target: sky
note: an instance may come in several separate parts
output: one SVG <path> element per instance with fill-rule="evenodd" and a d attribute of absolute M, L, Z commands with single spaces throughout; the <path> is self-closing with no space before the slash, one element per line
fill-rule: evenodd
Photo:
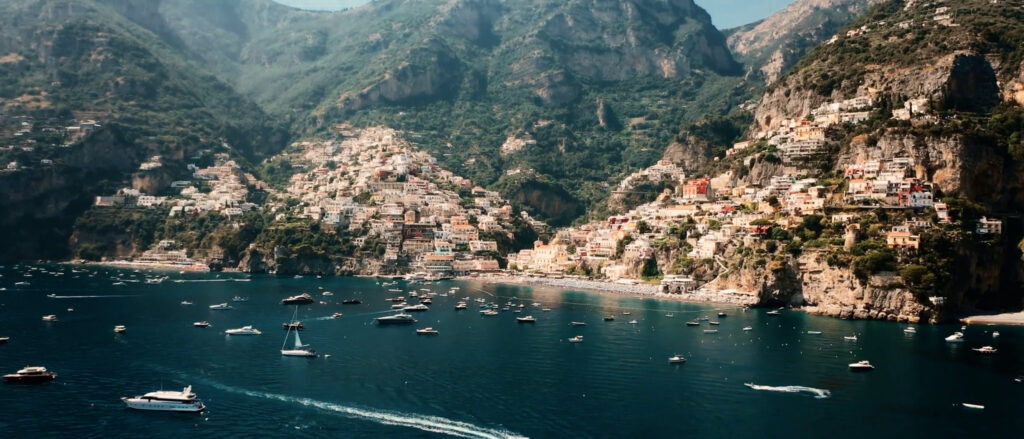
<path fill-rule="evenodd" d="M 783 8 L 794 0 L 694 0 L 698 4 L 707 10 L 711 16 L 715 26 L 721 29 L 727 29 L 762 19 Z M 274 0 L 281 3 L 300 8 L 316 10 L 337 10 L 360 5 L 368 2 L 368 0 Z"/>

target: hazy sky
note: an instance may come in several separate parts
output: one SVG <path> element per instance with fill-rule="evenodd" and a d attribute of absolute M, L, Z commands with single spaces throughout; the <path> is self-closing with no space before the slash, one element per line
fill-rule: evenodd
<path fill-rule="evenodd" d="M 694 0 L 709 12 L 716 26 L 723 29 L 729 28 L 759 20 L 782 8 L 795 0 Z M 328 10 L 334 10 L 361 5 L 368 2 L 368 0 L 274 0 L 281 3 L 305 9 Z"/>

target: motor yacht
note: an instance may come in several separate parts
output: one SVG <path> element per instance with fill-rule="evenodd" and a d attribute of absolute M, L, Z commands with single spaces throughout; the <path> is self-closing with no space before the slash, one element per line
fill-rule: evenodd
<path fill-rule="evenodd" d="M 300 321 L 292 321 L 294 322 L 289 322 L 283 323 L 283 329 L 288 330 L 304 330 L 304 324 Z"/>
<path fill-rule="evenodd" d="M 114 332 L 117 333 L 122 333 L 120 334 L 126 333 L 126 326 L 122 325 L 116 325 L 114 328 Z"/>
<path fill-rule="evenodd" d="M 584 322 L 580 322 L 574 321 L 569 324 L 572 326 L 586 326 L 586 323 Z"/>
<path fill-rule="evenodd" d="M 395 325 L 412 324 L 418 322 L 412 315 L 404 313 L 399 313 L 392 315 L 380 317 L 375 319 L 378 325 Z"/>
<path fill-rule="evenodd" d="M 535 323 L 536 319 L 532 316 L 525 316 L 523 317 L 516 317 L 516 321 L 520 323 Z"/>
<path fill-rule="evenodd" d="M 140 396 L 128 397 L 121 398 L 126 404 L 128 408 L 140 410 L 167 411 L 182 412 L 199 412 L 205 409 L 205 405 L 197 398 L 196 394 L 192 392 L 191 386 L 187 386 L 181 391 L 158 391 L 150 392 Z"/>
<path fill-rule="evenodd" d="M 403 311 L 408 312 L 424 312 L 429 310 L 429 306 L 422 304 L 418 304 L 416 305 L 415 305 L 403 307 Z"/>
<path fill-rule="evenodd" d="M 229 310 L 233 309 L 233 307 L 229 305 L 227 304 L 229 303 L 219 303 L 221 304 L 210 305 L 209 308 L 211 310 Z"/>
<path fill-rule="evenodd" d="M 56 374 L 41 366 L 26 366 L 25 368 L 21 369 L 14 373 L 10 374 L 5 374 L 3 377 L 6 382 L 24 383 L 41 382 L 50 381 L 56 378 Z"/>
<path fill-rule="evenodd" d="M 419 335 L 438 335 L 439 333 L 437 330 L 431 327 L 425 327 L 427 328 L 416 329 L 416 333 Z"/>
<path fill-rule="evenodd" d="M 980 348 L 973 348 L 972 350 L 979 353 L 984 354 L 995 354 L 997 351 L 997 349 L 991 346 L 984 346 Z"/>
<path fill-rule="evenodd" d="M 196 327 L 202 328 L 206 328 L 210 326 L 210 323 L 207 321 L 200 321 L 192 323 L 195 328 Z"/>
<path fill-rule="evenodd" d="M 225 331 L 226 334 L 231 335 L 259 335 L 263 333 L 259 330 L 254 328 L 250 325 L 246 325 L 241 328 L 231 329 Z"/>
<path fill-rule="evenodd" d="M 316 302 L 308 293 L 304 293 L 299 295 L 289 297 L 282 299 L 281 303 L 285 305 L 292 304 L 294 305 L 315 303 Z"/>
<path fill-rule="evenodd" d="M 567 340 L 571 343 L 581 343 L 583 340 L 583 336 L 581 335 L 576 335 L 578 336 L 571 337 Z"/>
<path fill-rule="evenodd" d="M 955 333 L 945 338 L 945 341 L 948 342 L 954 343 L 963 342 L 963 340 L 964 336 L 962 332 L 955 332 Z"/>
<path fill-rule="evenodd" d="M 671 364 L 680 364 L 686 362 L 685 358 L 680 355 L 677 354 L 672 356 L 668 358 L 668 362 Z"/>

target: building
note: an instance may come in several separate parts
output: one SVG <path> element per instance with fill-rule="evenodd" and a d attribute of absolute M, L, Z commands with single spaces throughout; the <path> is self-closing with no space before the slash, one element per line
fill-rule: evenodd
<path fill-rule="evenodd" d="M 896 226 L 887 234 L 887 246 L 894 249 L 918 251 L 921 236 L 912 234 L 907 226 Z"/>
<path fill-rule="evenodd" d="M 989 219 L 986 217 L 982 217 L 978 222 L 976 229 L 977 234 L 1002 234 L 1002 221 L 997 219 Z"/>

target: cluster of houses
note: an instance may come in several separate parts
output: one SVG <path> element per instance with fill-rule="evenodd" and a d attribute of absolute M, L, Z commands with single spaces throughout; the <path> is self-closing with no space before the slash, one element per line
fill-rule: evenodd
<path fill-rule="evenodd" d="M 871 200 L 885 205 L 909 208 L 929 208 L 934 206 L 932 183 L 908 176 L 914 173 L 914 161 L 909 158 L 894 158 L 887 160 L 874 160 L 851 164 L 846 167 L 845 176 L 848 180 L 848 184 L 845 196 L 847 202 L 857 204 Z"/>
<path fill-rule="evenodd" d="M 0 113 L 0 161 L 4 156 L 4 152 L 32 153 L 37 151 L 37 147 L 58 146 L 67 147 L 77 142 L 93 131 L 101 127 L 95 120 L 73 120 L 71 125 L 67 125 L 67 120 L 52 118 L 40 120 L 28 115 L 12 115 Z M 21 170 L 38 161 L 38 165 L 49 166 L 54 164 L 51 158 L 38 157 L 37 153 L 37 158 L 31 159 L 31 163 L 27 161 L 10 160 L 0 165 L 0 172 L 11 172 Z"/>
<path fill-rule="evenodd" d="M 284 195 L 300 201 L 295 213 L 311 220 L 346 229 L 357 237 L 355 243 L 361 247 L 371 243 L 384 243 L 386 249 L 383 256 L 385 265 L 391 267 L 406 267 L 442 275 L 498 270 L 497 242 L 485 236 L 510 235 L 514 214 L 512 207 L 495 192 L 473 185 L 471 181 L 439 167 L 434 157 L 417 149 L 392 129 L 375 127 L 360 130 L 340 141 L 307 141 L 292 146 L 300 151 L 291 157 L 291 162 L 306 172 L 295 173 Z M 547 227 L 523 213 L 522 219 L 535 227 Z M 281 212 L 277 219 L 284 219 L 286 214 Z"/>

